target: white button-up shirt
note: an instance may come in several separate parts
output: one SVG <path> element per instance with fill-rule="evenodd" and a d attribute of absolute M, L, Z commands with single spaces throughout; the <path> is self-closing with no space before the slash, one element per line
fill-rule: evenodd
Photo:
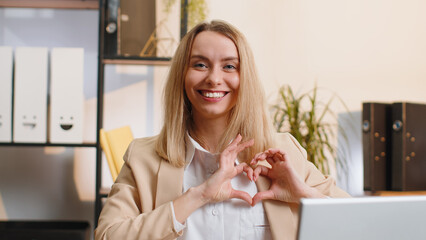
<path fill-rule="evenodd" d="M 258 239 L 267 240 L 272 239 L 268 221 L 261 203 L 252 207 L 245 201 L 238 199 L 231 199 L 223 202 L 207 204 L 193 212 L 187 219 L 184 225 L 180 224 L 174 216 L 174 226 L 177 233 L 183 229 L 183 235 L 177 239 L 182 240 L 196 240 L 200 239 L 207 240 L 225 240 L 242 239 L 253 240 Z M 189 188 L 198 186 L 208 179 L 218 168 L 218 163 L 219 155 L 210 153 L 203 148 L 193 139 L 187 133 L 186 166 L 184 170 L 183 189 L 185 193 Z M 254 182 L 250 181 L 244 173 L 232 178 L 231 183 L 234 189 L 244 191 L 253 197 L 257 192 L 257 188 Z M 235 163 L 238 164 L 237 158 Z"/>

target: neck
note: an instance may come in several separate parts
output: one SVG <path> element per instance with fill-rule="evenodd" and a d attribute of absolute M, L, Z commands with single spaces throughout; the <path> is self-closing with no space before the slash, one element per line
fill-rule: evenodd
<path fill-rule="evenodd" d="M 194 125 L 190 132 L 191 136 L 204 148 L 208 151 L 215 154 L 218 150 L 219 144 L 222 139 L 228 122 L 226 117 L 210 119 L 198 119 L 195 115 L 193 118 Z"/>

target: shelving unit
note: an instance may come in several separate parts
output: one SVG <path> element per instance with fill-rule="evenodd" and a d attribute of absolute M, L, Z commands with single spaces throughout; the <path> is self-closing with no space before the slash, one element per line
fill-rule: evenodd
<path fill-rule="evenodd" d="M 111 47 L 106 42 L 105 24 L 106 8 L 108 0 L 0 0 L 0 8 L 39 8 L 62 9 L 97 9 L 99 12 L 98 67 L 97 72 L 97 92 L 96 135 L 96 142 L 77 144 L 36 143 L 0 143 L 0 147 L 4 146 L 11 147 L 47 147 L 96 148 L 96 154 L 95 206 L 94 221 L 95 228 L 102 208 L 102 198 L 106 198 L 108 194 L 108 190 L 101 188 L 102 182 L 102 151 L 99 139 L 99 131 L 103 125 L 104 93 L 104 75 L 105 65 L 139 65 L 166 66 L 170 65 L 171 58 L 157 57 L 134 57 L 105 55 L 105 51 L 106 47 Z M 187 10 L 188 0 L 180 0 L 181 8 L 180 38 L 187 32 Z"/>
<path fill-rule="evenodd" d="M 106 33 L 107 20 L 106 17 L 108 0 L 100 0 L 99 5 L 99 34 L 98 67 L 98 96 L 102 96 L 98 100 L 97 108 L 99 113 L 97 120 L 98 132 L 103 125 L 103 112 L 104 106 L 103 102 L 104 90 L 104 77 L 105 65 L 140 65 L 163 66 L 169 66 L 171 58 L 159 57 L 148 57 L 120 56 L 111 54 L 111 49 L 115 50 L 117 46 L 112 46 L 115 41 L 111 41 L 112 36 Z M 95 228 L 102 208 L 102 199 L 107 197 L 108 193 L 108 190 L 102 188 L 102 150 L 99 145 L 99 134 L 97 134 L 97 148 L 96 171 L 96 188 L 95 211 Z M 181 0 L 181 11 L 180 34 L 181 38 L 187 31 L 187 10 L 188 0 Z"/>
<path fill-rule="evenodd" d="M 128 57 L 118 57 L 114 58 L 105 58 L 102 60 L 102 64 L 107 65 L 105 64 L 120 65 L 147 65 L 164 66 L 168 66 L 170 63 L 170 58 L 148 58 Z"/>
<path fill-rule="evenodd" d="M 99 5 L 99 0 L 0 0 L 0 7 L 4 7 L 25 8 L 44 8 L 65 9 L 98 9 Z"/>
<path fill-rule="evenodd" d="M 0 8 L 24 8 L 47 9 L 54 9 L 77 10 L 99 10 L 99 0 L 0 0 Z M 17 143 L 13 142 L 5 143 L 4 142 L 0 143 L 0 147 L 56 147 L 79 148 L 96 148 L 96 159 L 101 159 L 101 150 L 97 134 L 96 135 L 96 142 L 85 142 L 80 144 L 54 143 L 47 142 L 45 143 Z M 103 96 L 101 95 L 104 91 L 101 91 L 103 85 L 102 81 L 97 83 L 97 92 L 98 106 L 102 106 L 99 102 L 99 98 L 102 102 Z M 96 119 L 102 119 L 102 113 L 101 108 L 97 108 Z M 102 126 L 102 121 L 97 121 L 96 130 L 96 134 Z M 98 195 L 98 192 L 95 194 Z"/>
<path fill-rule="evenodd" d="M 93 147 L 97 147 L 97 144 L 95 143 L 91 143 L 73 144 L 69 144 L 51 143 L 0 143 L 0 146 L 8 146 L 33 147 L 87 147 L 91 148 Z"/>

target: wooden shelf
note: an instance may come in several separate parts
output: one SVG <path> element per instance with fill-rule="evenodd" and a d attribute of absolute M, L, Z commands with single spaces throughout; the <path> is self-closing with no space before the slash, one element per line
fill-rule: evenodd
<path fill-rule="evenodd" d="M 101 197 L 106 198 L 111 190 L 111 188 L 107 188 L 104 187 L 100 188 L 99 193 Z"/>
<path fill-rule="evenodd" d="M 112 58 L 107 58 L 103 59 L 103 64 L 127 65 L 145 65 L 164 66 L 169 66 L 171 61 L 171 58 L 150 58 L 130 57 L 116 57 Z"/>
<path fill-rule="evenodd" d="M 60 143 L 15 143 L 11 142 L 13 143 L 0 143 L 0 146 L 12 146 L 10 147 L 18 146 L 37 147 L 97 147 L 97 144 L 95 143 L 86 143 L 78 144 Z"/>
<path fill-rule="evenodd" d="M 0 0 L 0 7 L 26 8 L 45 8 L 66 9 L 99 9 L 99 0 Z"/>

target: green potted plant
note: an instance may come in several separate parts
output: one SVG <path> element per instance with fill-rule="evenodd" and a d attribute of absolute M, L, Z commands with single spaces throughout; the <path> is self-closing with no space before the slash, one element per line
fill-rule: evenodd
<path fill-rule="evenodd" d="M 334 100 L 339 100 L 345 106 L 341 99 L 334 95 L 325 103 L 319 100 L 317 95 L 318 91 L 317 86 L 305 93 L 296 96 L 290 86 L 286 85 L 279 89 L 279 98 L 278 103 L 272 106 L 273 114 L 273 122 L 274 126 L 278 132 L 288 132 L 293 135 L 306 150 L 308 160 L 312 162 L 323 174 L 330 175 L 330 170 L 336 163 L 342 170 L 346 172 L 348 155 L 346 149 L 338 149 L 337 144 L 333 142 L 336 138 L 336 128 L 346 141 L 347 140 L 343 129 L 339 128 L 338 124 L 327 121 L 332 117 L 337 120 L 337 116 L 330 107 Z"/>
<path fill-rule="evenodd" d="M 206 0 L 189 0 L 187 1 L 186 2 L 186 8 L 188 15 L 187 23 L 188 25 L 188 29 L 190 29 L 207 18 L 208 6 Z M 165 13 L 169 13 L 171 8 L 176 2 L 176 0 L 163 0 L 165 4 Z M 185 3 L 185 1 L 181 0 L 181 4 L 182 6 L 184 1 Z"/>

